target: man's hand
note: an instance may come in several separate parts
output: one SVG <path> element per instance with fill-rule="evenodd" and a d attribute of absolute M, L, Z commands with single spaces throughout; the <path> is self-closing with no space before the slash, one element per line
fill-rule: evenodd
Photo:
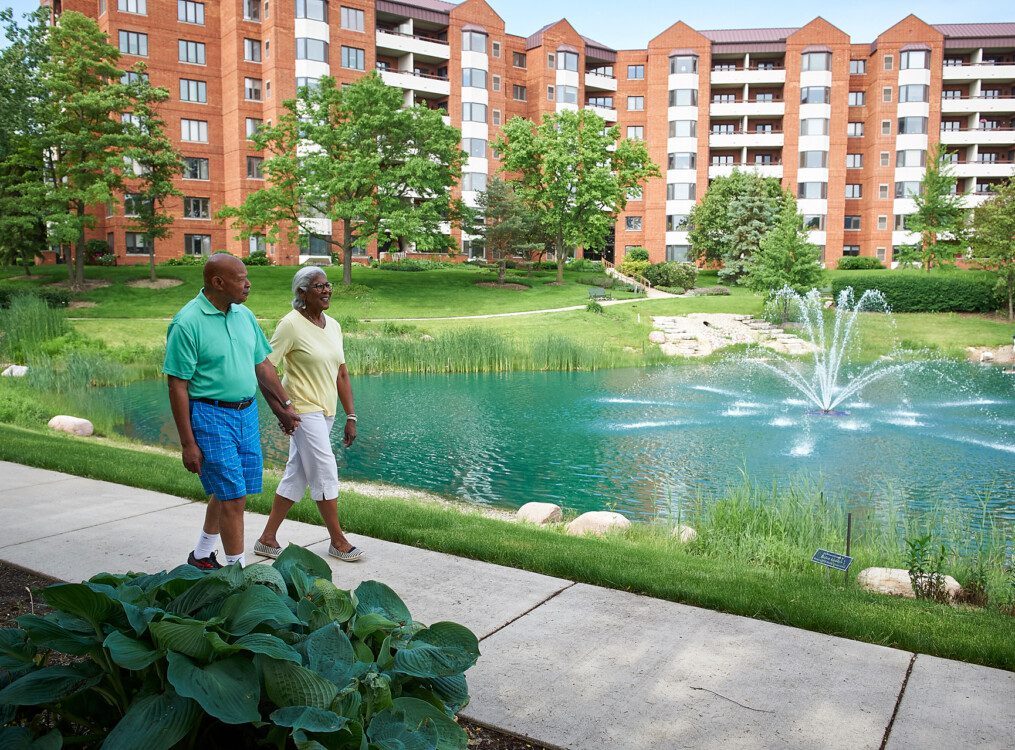
<path fill-rule="evenodd" d="M 357 436 L 357 423 L 353 420 L 347 420 L 345 424 L 344 433 L 343 445 L 348 448 L 355 440 Z"/>
<path fill-rule="evenodd" d="M 292 435 L 298 427 L 301 420 L 294 407 L 291 404 L 282 411 L 276 413 L 280 427 L 286 435 Z"/>
<path fill-rule="evenodd" d="M 203 459 L 203 455 L 200 448 L 195 444 L 182 447 L 182 455 L 183 463 L 186 469 L 191 472 L 200 475 L 201 467 Z"/>

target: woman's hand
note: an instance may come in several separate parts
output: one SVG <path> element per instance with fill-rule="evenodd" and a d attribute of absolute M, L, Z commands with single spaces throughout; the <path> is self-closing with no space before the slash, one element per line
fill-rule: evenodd
<path fill-rule="evenodd" d="M 357 434 L 357 422 L 354 420 L 348 419 L 345 423 L 343 445 L 348 448 L 355 441 Z"/>

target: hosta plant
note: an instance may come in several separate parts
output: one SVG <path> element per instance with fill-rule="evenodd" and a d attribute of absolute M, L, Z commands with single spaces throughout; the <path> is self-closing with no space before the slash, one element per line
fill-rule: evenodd
<path fill-rule="evenodd" d="M 65 746 L 111 750 L 167 750 L 171 748 L 295 748 L 313 750 L 465 750 L 468 738 L 453 717 L 469 701 L 464 673 L 479 657 L 477 637 L 462 625 L 443 621 L 428 627 L 414 621 L 401 599 L 384 584 L 367 580 L 350 593 L 333 585 L 329 565 L 312 553 L 291 544 L 272 565 L 230 566 L 209 574 L 188 566 L 153 574 L 101 574 L 84 583 L 52 585 L 40 593 L 53 611 L 17 618 L 18 628 L 0 629 L 0 747 L 50 749 Z"/>

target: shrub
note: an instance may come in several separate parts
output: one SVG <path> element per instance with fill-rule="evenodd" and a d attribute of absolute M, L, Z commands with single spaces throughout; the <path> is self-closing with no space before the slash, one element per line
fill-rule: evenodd
<path fill-rule="evenodd" d="M 682 291 L 693 288 L 697 275 L 697 268 L 694 264 L 670 261 L 662 263 L 654 264 L 647 269 L 643 275 L 653 286 L 658 287 L 678 288 Z"/>
<path fill-rule="evenodd" d="M 443 621 L 428 628 L 414 621 L 401 599 L 383 583 L 365 580 L 351 593 L 333 585 L 329 565 L 306 549 L 290 545 L 272 565 L 230 566 L 209 574 L 184 566 L 152 575 L 102 573 L 84 583 L 51 585 L 40 593 L 54 611 L 18 617 L 18 627 L 0 631 L 5 668 L 0 705 L 6 727 L 0 730 L 0 745 L 29 746 L 33 733 L 52 729 L 46 746 L 59 747 L 63 736 L 74 737 L 86 747 L 172 748 L 188 737 L 200 737 L 201 748 L 269 747 L 328 747 L 342 750 L 365 747 L 465 747 L 468 738 L 452 717 L 469 699 L 464 673 L 479 657 L 477 636 L 461 625 Z M 71 664 L 46 664 L 53 651 L 71 656 Z"/>
<path fill-rule="evenodd" d="M 168 259 L 159 263 L 158 266 L 203 266 L 206 259 L 203 255 L 183 255 L 178 257 Z"/>
<path fill-rule="evenodd" d="M 255 252 L 241 258 L 241 261 L 247 266 L 270 266 L 274 265 L 271 259 L 264 252 Z"/>
<path fill-rule="evenodd" d="M 105 240 L 97 239 L 92 239 L 85 242 L 85 264 L 92 265 L 100 264 L 99 259 L 105 255 L 110 254 L 109 246 Z"/>
<path fill-rule="evenodd" d="M 95 261 L 99 266 L 110 267 L 116 266 L 117 254 L 108 252 L 97 257 Z"/>
<path fill-rule="evenodd" d="M 709 287 L 704 287 L 688 290 L 688 293 L 694 296 L 730 296 L 730 288 L 723 286 L 711 286 Z"/>
<path fill-rule="evenodd" d="M 48 420 L 49 415 L 42 405 L 33 399 L 30 395 L 5 386 L 0 392 L 0 423 L 14 424 L 25 427 L 38 427 Z"/>
<path fill-rule="evenodd" d="M 838 260 L 837 270 L 885 270 L 884 264 L 876 258 L 871 256 L 844 256 Z"/>
<path fill-rule="evenodd" d="M 382 270 L 397 271 L 416 272 L 445 269 L 454 267 L 456 265 L 450 262 L 442 261 L 408 259 L 404 259 L 399 261 L 378 263 L 377 268 Z"/>
<path fill-rule="evenodd" d="M 582 258 L 569 259 L 566 263 L 566 270 L 578 272 L 595 272 L 603 270 L 601 262 Z"/>
<path fill-rule="evenodd" d="M 633 260 L 626 258 L 618 267 L 619 272 L 626 276 L 635 277 L 643 276 L 645 272 L 651 265 L 650 261 L 646 260 Z"/>
<path fill-rule="evenodd" d="M 645 261 L 649 260 L 649 252 L 643 247 L 638 246 L 626 250 L 624 256 L 624 261 Z"/>
<path fill-rule="evenodd" d="M 586 311 L 596 314 L 604 314 L 605 310 L 603 306 L 599 302 L 595 300 L 589 300 L 586 305 Z"/>
<path fill-rule="evenodd" d="M 19 297 L 34 297 L 40 299 L 50 308 L 64 308 L 68 306 L 71 298 L 69 291 L 54 287 L 34 287 L 22 285 L 20 286 L 0 286 L 0 308 L 10 308 L 13 299 Z"/>
<path fill-rule="evenodd" d="M 868 289 L 877 289 L 883 293 L 892 312 L 993 312 L 1001 306 L 1001 300 L 995 293 L 993 277 L 987 273 L 971 271 L 956 271 L 941 273 L 930 273 L 906 270 L 890 273 L 858 272 L 832 279 L 832 294 L 835 298 L 845 287 L 852 287 L 857 299 Z"/>
<path fill-rule="evenodd" d="M 606 289 L 611 289 L 616 285 L 617 281 L 614 277 L 608 276 L 604 274 L 593 276 L 584 276 L 576 278 L 576 283 L 587 286 L 594 286 Z"/>

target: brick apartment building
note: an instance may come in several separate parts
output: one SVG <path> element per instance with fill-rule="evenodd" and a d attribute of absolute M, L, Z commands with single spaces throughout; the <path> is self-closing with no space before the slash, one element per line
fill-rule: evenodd
<path fill-rule="evenodd" d="M 264 248 L 279 263 L 296 263 L 302 254 L 328 251 L 319 244 L 307 251 L 285 241 L 266 249 L 262 238 L 241 242 L 212 216 L 224 205 L 236 205 L 261 186 L 260 158 L 247 136 L 263 121 L 277 120 L 284 101 L 325 74 L 345 83 L 378 68 L 385 82 L 404 91 L 405 103 L 440 108 L 461 132 L 468 159 L 460 186 L 464 199 L 472 202 L 499 166 L 489 144 L 509 118 L 520 115 L 538 121 L 544 113 L 587 106 L 620 128 L 622 137 L 642 138 L 663 174 L 630 201 L 606 247 L 592 249 L 618 261 L 627 247 L 645 246 L 654 261 L 685 258 L 689 247 L 685 218 L 712 178 L 743 168 L 777 178 L 796 194 L 812 241 L 822 247 L 829 267 L 843 255 L 867 255 L 891 262 L 894 247 L 913 241 L 903 224 L 931 148 L 940 141 L 947 147 L 968 205 L 986 200 L 993 186 L 1015 174 L 1015 23 L 929 25 L 912 14 L 869 42 L 859 43 L 820 17 L 799 28 L 696 30 L 679 21 L 636 50 L 615 50 L 580 34 L 566 19 L 547 25 L 526 38 L 507 33 L 502 19 L 485 0 L 467 0 L 457 5 L 437 0 L 48 0 L 55 14 L 69 9 L 93 16 L 121 52 L 124 69 L 141 59 L 149 65 L 151 82 L 172 92 L 162 111 L 187 167 L 177 186 L 186 197 L 168 206 L 177 218 L 172 238 L 156 242 L 157 260 L 226 248 L 237 255 Z M 130 231 L 122 203 L 99 216 L 94 237 L 107 239 L 122 262 L 144 261 L 144 238 Z M 473 252 L 469 237 L 454 236 L 466 257 Z"/>

